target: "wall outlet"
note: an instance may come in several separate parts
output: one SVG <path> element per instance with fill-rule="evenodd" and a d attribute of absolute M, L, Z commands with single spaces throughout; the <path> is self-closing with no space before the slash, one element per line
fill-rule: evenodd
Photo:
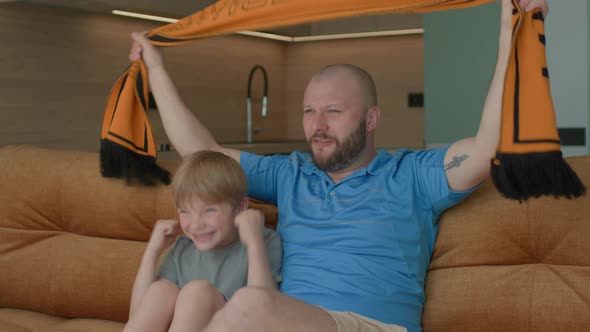
<path fill-rule="evenodd" d="M 421 91 L 416 93 L 409 93 L 408 96 L 408 107 L 412 108 L 415 107 L 424 107 L 424 95 Z"/>

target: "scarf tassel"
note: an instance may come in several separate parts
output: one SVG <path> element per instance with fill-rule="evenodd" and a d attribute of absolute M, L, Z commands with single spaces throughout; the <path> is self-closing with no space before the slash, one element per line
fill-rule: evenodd
<path fill-rule="evenodd" d="M 520 154 L 509 154 L 497 153 L 496 157 L 492 162 L 492 168 L 491 173 L 493 182 L 499 192 L 505 197 L 516 200 L 525 201 L 531 198 L 537 198 L 544 195 L 548 195 L 556 197 L 564 197 L 571 199 L 579 197 L 585 194 L 585 187 L 576 174 L 562 157 L 562 151 L 545 152 Z"/>
<path fill-rule="evenodd" d="M 156 158 L 149 156 L 137 154 L 118 144 L 106 139 L 102 139 L 100 150 L 100 162 L 101 172 L 104 177 L 117 178 L 121 178 L 126 179 L 127 184 L 138 183 L 147 186 L 154 186 L 160 183 L 170 184 L 170 172 L 160 167 L 156 163 Z"/>

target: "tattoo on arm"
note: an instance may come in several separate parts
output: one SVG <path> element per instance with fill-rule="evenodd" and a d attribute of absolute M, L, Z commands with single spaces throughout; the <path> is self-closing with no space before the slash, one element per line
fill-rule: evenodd
<path fill-rule="evenodd" d="M 455 157 L 454 155 L 452 161 L 444 165 L 445 172 L 453 168 L 459 168 L 463 161 L 470 157 L 468 156 L 470 155 L 464 154 L 460 156 L 456 155 Z"/>

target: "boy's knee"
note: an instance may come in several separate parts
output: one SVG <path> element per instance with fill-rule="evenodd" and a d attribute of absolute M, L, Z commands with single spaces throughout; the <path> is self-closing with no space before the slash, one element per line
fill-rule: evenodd
<path fill-rule="evenodd" d="M 255 315 L 262 313 L 266 313 L 272 311 L 275 295 L 273 291 L 265 288 L 251 287 L 243 287 L 234 293 L 227 305 L 229 310 L 236 310 L 243 313 L 246 312 L 250 312 Z"/>
<path fill-rule="evenodd" d="M 232 331 L 236 330 L 243 331 L 259 331 L 264 330 L 265 321 L 272 312 L 276 294 L 271 290 L 253 287 L 244 287 L 235 292 L 224 307 L 215 315 L 209 327 L 206 331 Z"/>
<path fill-rule="evenodd" d="M 183 298 L 188 300 L 192 300 L 197 299 L 201 302 L 224 303 L 225 301 L 224 295 L 214 286 L 209 282 L 205 280 L 195 280 L 188 283 L 182 287 L 179 294 L 179 298 Z"/>
<path fill-rule="evenodd" d="M 168 280 L 164 279 L 160 279 L 152 283 L 150 287 L 151 288 L 159 293 L 177 295 L 180 290 L 178 286 Z"/>
<path fill-rule="evenodd" d="M 183 286 L 181 290 L 182 293 L 197 293 L 202 295 L 205 294 L 210 294 L 215 292 L 219 292 L 211 283 L 205 280 L 193 280 Z"/>

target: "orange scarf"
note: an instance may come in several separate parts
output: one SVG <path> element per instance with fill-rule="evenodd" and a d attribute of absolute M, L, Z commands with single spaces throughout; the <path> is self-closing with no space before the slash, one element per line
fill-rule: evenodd
<path fill-rule="evenodd" d="M 497 189 L 506 197 L 519 200 L 525 200 L 543 195 L 564 196 L 568 198 L 578 197 L 585 193 L 585 188 L 575 173 L 562 157 L 554 110 L 550 92 L 549 76 L 547 66 L 545 45 L 544 19 L 541 12 L 526 14 L 517 5 L 517 0 L 512 0 L 513 5 L 512 30 L 512 49 L 506 74 L 502 108 L 501 136 L 497 154 L 492 161 L 492 179 Z"/>
<path fill-rule="evenodd" d="M 500 180 L 495 182 L 502 193 L 511 198 L 522 199 L 547 194 L 577 196 L 583 192 L 583 186 L 561 157 L 556 125 L 546 78 L 530 75 L 535 69 L 529 69 L 528 54 L 526 66 L 515 67 L 521 83 L 525 77 L 538 83 L 526 87 L 533 91 L 530 86 L 547 85 L 543 101 L 519 88 L 519 80 L 514 78 L 514 62 L 518 60 L 517 52 L 538 52 L 543 64 L 546 52 L 538 47 L 538 35 L 526 35 L 528 22 L 532 20 L 533 14 L 526 15 L 518 9 L 515 15 L 514 46 L 505 90 L 502 129 L 502 139 L 497 157 L 493 164 L 493 174 Z M 177 22 L 150 31 L 147 36 L 155 46 L 173 46 L 186 43 L 198 38 L 244 30 L 253 30 L 369 14 L 434 11 L 480 5 L 494 0 L 317 0 L 311 5 L 308 0 L 222 0 Z M 142 61 L 138 60 L 130 66 L 126 72 L 115 84 L 108 101 L 104 118 L 101 137 L 101 171 L 104 176 L 140 180 L 143 184 L 169 183 L 169 173 L 156 165 L 156 147 L 146 113 L 148 106 L 148 82 L 147 71 Z M 556 183 L 566 181 L 562 176 L 538 186 L 530 193 L 528 182 L 524 187 L 519 179 L 527 176 L 527 169 L 537 167 L 537 162 L 524 162 L 516 166 L 510 162 L 512 156 L 525 159 L 531 152 L 537 155 L 549 154 L 550 159 L 555 159 L 578 182 L 574 185 Z M 518 126 L 511 131 L 518 133 L 516 141 L 510 139 L 510 126 Z M 539 104 L 545 112 L 541 115 L 535 111 Z M 529 140 L 542 140 L 541 144 L 529 144 Z M 515 97 L 520 102 L 515 111 Z M 509 120 L 515 112 L 517 121 Z M 545 145 L 545 137 L 549 137 L 550 143 Z M 555 191 L 556 187 L 565 189 L 560 192 Z M 534 181 L 544 181 L 542 176 Z M 513 0 L 514 7 L 518 1 Z"/>

